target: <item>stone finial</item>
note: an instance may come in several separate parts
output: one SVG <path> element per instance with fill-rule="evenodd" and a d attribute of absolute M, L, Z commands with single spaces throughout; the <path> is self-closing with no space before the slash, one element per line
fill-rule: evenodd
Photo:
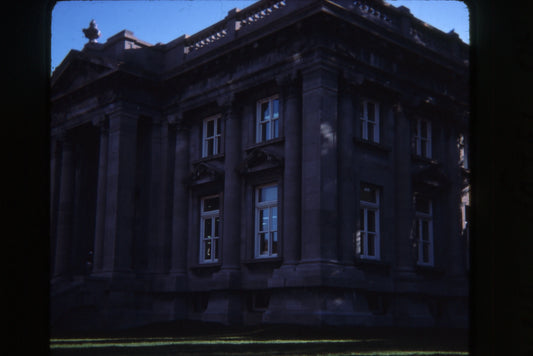
<path fill-rule="evenodd" d="M 85 35 L 86 38 L 88 38 L 90 43 L 97 43 L 97 39 L 101 36 L 101 32 L 98 29 L 96 23 L 93 18 L 90 23 L 89 28 L 83 29 L 82 30 Z"/>

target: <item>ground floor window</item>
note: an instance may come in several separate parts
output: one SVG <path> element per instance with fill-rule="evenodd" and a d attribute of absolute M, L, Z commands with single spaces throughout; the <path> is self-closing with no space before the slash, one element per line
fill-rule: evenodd
<path fill-rule="evenodd" d="M 434 262 L 433 229 L 433 209 L 431 200 L 416 196 L 415 199 L 415 212 L 414 233 L 417 249 L 417 264 L 429 266 L 433 266 Z"/>
<path fill-rule="evenodd" d="M 278 186 L 274 184 L 256 187 L 255 196 L 255 258 L 274 257 L 278 255 L 279 238 L 278 231 Z"/>
<path fill-rule="evenodd" d="M 219 258 L 219 243 L 220 237 L 219 233 L 220 229 L 220 200 L 219 196 L 212 196 L 208 197 L 201 198 L 200 237 L 200 263 L 208 263 L 217 262 Z"/>
<path fill-rule="evenodd" d="M 363 183 L 360 188 L 359 229 L 356 238 L 356 253 L 360 258 L 369 259 L 380 259 L 380 231 L 379 227 L 380 223 L 379 216 L 379 206 L 380 192 L 378 188 Z"/>

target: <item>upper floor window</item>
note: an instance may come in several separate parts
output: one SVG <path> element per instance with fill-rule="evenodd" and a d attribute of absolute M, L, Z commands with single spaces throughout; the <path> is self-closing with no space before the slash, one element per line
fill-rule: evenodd
<path fill-rule="evenodd" d="M 359 219 L 360 227 L 356 237 L 356 253 L 359 257 L 367 259 L 380 259 L 380 222 L 379 218 L 380 196 L 380 192 L 378 188 L 363 183 L 360 190 L 360 202 Z"/>
<path fill-rule="evenodd" d="M 202 140 L 202 157 L 206 157 L 214 155 L 219 154 L 221 150 L 221 121 L 219 116 L 217 116 L 208 118 L 203 121 Z"/>
<path fill-rule="evenodd" d="M 208 263 L 217 262 L 219 258 L 220 222 L 220 200 L 219 196 L 209 196 L 201 199 L 200 228 L 200 263 Z"/>
<path fill-rule="evenodd" d="M 415 211 L 414 236 L 417 247 L 417 264 L 422 265 L 433 266 L 434 262 L 433 233 L 433 209 L 431 200 L 417 196 L 415 199 Z"/>
<path fill-rule="evenodd" d="M 380 142 L 379 135 L 380 137 L 379 126 L 379 106 L 377 103 L 370 101 L 363 101 L 361 106 L 360 115 L 360 131 L 362 139 L 378 143 Z"/>
<path fill-rule="evenodd" d="M 268 185 L 257 188 L 255 193 L 255 257 L 274 257 L 278 255 L 278 197 L 278 185 Z"/>
<path fill-rule="evenodd" d="M 419 119 L 414 122 L 413 133 L 413 137 L 414 151 L 416 155 L 427 158 L 432 158 L 432 147 L 431 122 L 423 119 Z"/>
<path fill-rule="evenodd" d="M 279 137 L 279 100 L 277 96 L 275 96 L 270 98 L 264 99 L 257 103 L 257 113 L 256 136 L 256 143 L 267 141 Z"/>

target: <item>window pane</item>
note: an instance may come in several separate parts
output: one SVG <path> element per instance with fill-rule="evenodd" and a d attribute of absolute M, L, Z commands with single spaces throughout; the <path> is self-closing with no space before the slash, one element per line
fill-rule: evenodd
<path fill-rule="evenodd" d="M 375 222 L 376 216 L 376 212 L 373 210 L 367 210 L 367 222 L 368 226 L 367 231 L 372 232 L 376 232 L 376 226 Z"/>
<path fill-rule="evenodd" d="M 221 133 L 221 129 L 220 120 L 218 117 L 215 121 L 216 125 L 216 132 L 219 136 Z"/>
<path fill-rule="evenodd" d="M 273 114 L 272 112 L 272 117 L 275 118 L 279 117 L 279 101 L 278 99 L 274 99 L 272 102 L 272 108 Z"/>
<path fill-rule="evenodd" d="M 207 143 L 207 146 L 206 153 L 209 157 L 209 155 L 213 155 L 214 151 L 213 153 L 214 144 L 213 139 L 208 139 L 206 143 Z"/>
<path fill-rule="evenodd" d="M 204 246 L 204 259 L 206 260 L 210 260 L 211 258 L 211 249 L 212 241 L 210 240 L 206 240 Z"/>
<path fill-rule="evenodd" d="M 259 218 L 259 222 L 260 226 L 259 227 L 259 231 L 268 231 L 268 219 L 269 221 L 268 209 L 262 209 L 258 212 L 260 213 Z"/>
<path fill-rule="evenodd" d="M 266 254 L 268 254 L 268 233 L 261 233 L 259 234 L 260 246 L 260 253 L 261 255 Z"/>
<path fill-rule="evenodd" d="M 269 134 L 270 126 L 270 122 L 268 121 L 269 122 L 265 122 L 260 125 L 261 138 L 261 142 L 262 141 L 270 139 L 270 132 Z"/>
<path fill-rule="evenodd" d="M 211 120 L 207 122 L 207 128 L 206 137 L 210 137 L 214 135 L 214 120 Z"/>
<path fill-rule="evenodd" d="M 368 120 L 374 122 L 375 120 L 375 107 L 374 103 L 370 102 L 367 102 L 367 114 Z M 370 134 L 369 137 L 372 137 Z"/>
<path fill-rule="evenodd" d="M 214 232 L 214 236 L 217 237 L 219 236 L 219 230 L 220 218 L 217 216 L 216 218 L 215 216 Z"/>
<path fill-rule="evenodd" d="M 269 106 L 269 102 L 265 102 L 261 104 L 261 121 L 268 120 L 270 119 L 270 113 Z"/>
<path fill-rule="evenodd" d="M 271 207 L 271 220 L 270 231 L 277 231 L 277 207 L 273 207 L 272 209 Z"/>
<path fill-rule="evenodd" d="M 419 220 L 415 220 L 414 233 L 414 238 L 417 242 L 419 240 L 420 236 L 420 222 Z"/>
<path fill-rule="evenodd" d="M 214 259 L 218 259 L 219 255 L 218 248 L 219 250 L 218 241 L 219 241 L 218 239 L 214 239 L 213 241 L 212 239 L 213 245 Z"/>
<path fill-rule="evenodd" d="M 427 134 L 428 130 L 428 126 L 426 121 L 425 120 L 421 120 L 420 125 L 420 136 L 423 138 L 427 138 L 428 136 Z"/>
<path fill-rule="evenodd" d="M 360 128 L 361 138 L 364 139 L 368 139 L 368 137 L 366 129 L 366 122 L 361 119 L 360 122 Z"/>
<path fill-rule="evenodd" d="M 219 197 L 214 197 L 212 198 L 208 198 L 203 200 L 204 204 L 203 205 L 203 211 L 206 212 L 216 210 L 220 209 L 219 208 Z"/>
<path fill-rule="evenodd" d="M 368 250 L 367 252 L 368 256 L 375 256 L 375 234 L 371 233 L 368 233 L 368 239 L 367 237 L 368 243 Z"/>
<path fill-rule="evenodd" d="M 270 187 L 265 187 L 260 189 L 259 192 L 259 197 L 258 201 L 261 202 L 273 201 L 277 201 L 277 186 L 268 186 Z"/>
<path fill-rule="evenodd" d="M 360 213 L 359 222 L 360 230 L 366 230 L 367 226 L 367 225 L 364 218 L 364 209 L 360 209 Z"/>
<path fill-rule="evenodd" d="M 221 152 L 221 142 L 219 138 L 217 136 L 215 139 L 215 149 L 214 154 L 217 154 Z"/>
<path fill-rule="evenodd" d="M 374 124 L 370 123 L 368 123 L 368 135 L 367 139 L 373 141 L 375 141 L 374 134 Z"/>
<path fill-rule="evenodd" d="M 273 134 L 272 138 L 276 138 L 279 137 L 279 120 L 274 120 L 273 122 L 272 120 L 273 130 Z"/>
<path fill-rule="evenodd" d="M 422 246 L 422 262 L 426 262 L 425 263 L 429 262 L 429 245 L 425 243 Z"/>
<path fill-rule="evenodd" d="M 206 238 L 207 239 L 212 237 L 212 221 L 210 218 L 204 220 L 204 238 Z"/>
<path fill-rule="evenodd" d="M 429 241 L 429 225 L 428 221 L 422 221 L 422 240 L 427 241 Z"/>
<path fill-rule="evenodd" d="M 277 254 L 278 252 L 278 237 L 277 232 L 272 232 L 272 254 Z"/>
<path fill-rule="evenodd" d="M 362 185 L 360 193 L 361 197 L 360 200 L 368 202 L 377 203 L 377 195 L 376 188 L 371 187 L 366 185 Z"/>

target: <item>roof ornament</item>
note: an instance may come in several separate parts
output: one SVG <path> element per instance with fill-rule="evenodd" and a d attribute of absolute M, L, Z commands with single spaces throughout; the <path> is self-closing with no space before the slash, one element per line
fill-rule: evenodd
<path fill-rule="evenodd" d="M 83 29 L 82 30 L 85 35 L 85 37 L 89 39 L 89 43 L 97 43 L 97 39 L 101 36 L 101 32 L 98 29 L 95 21 L 93 18 L 90 23 L 89 28 Z"/>

